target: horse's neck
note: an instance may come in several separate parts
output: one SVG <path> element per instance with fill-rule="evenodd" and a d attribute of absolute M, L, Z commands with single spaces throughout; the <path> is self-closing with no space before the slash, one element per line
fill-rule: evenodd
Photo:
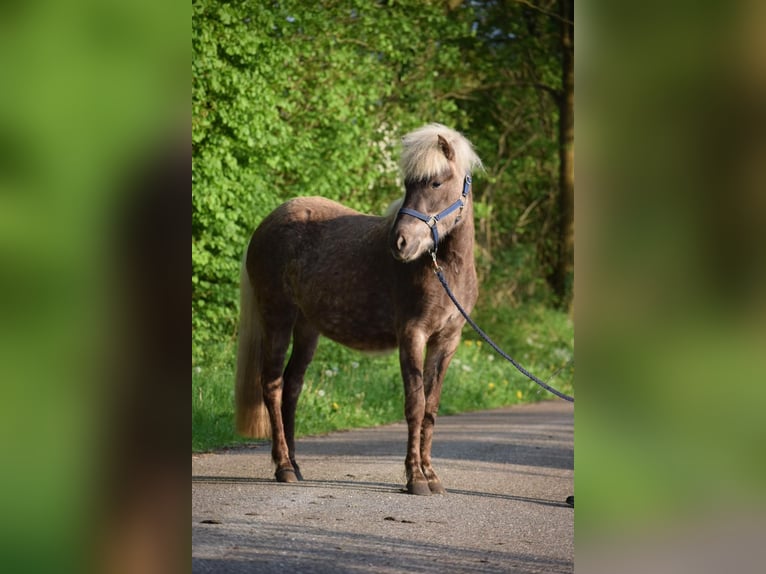
<path fill-rule="evenodd" d="M 472 206 L 467 206 L 462 215 L 463 219 L 451 232 L 445 242 L 445 249 L 439 249 L 438 253 L 440 257 L 444 259 L 445 263 L 458 262 L 463 265 L 474 266 L 474 238 L 475 232 Z"/>

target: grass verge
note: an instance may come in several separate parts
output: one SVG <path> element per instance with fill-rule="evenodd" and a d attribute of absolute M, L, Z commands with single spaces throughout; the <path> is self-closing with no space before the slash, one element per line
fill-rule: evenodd
<path fill-rule="evenodd" d="M 298 407 L 296 430 L 298 436 L 322 434 L 336 430 L 380 425 L 403 419 L 403 390 L 396 353 L 374 356 L 363 355 L 322 338 L 314 360 L 308 370 Z M 573 393 L 573 327 L 571 319 L 564 313 L 537 304 L 516 309 L 496 308 L 485 315 L 478 313 L 475 318 L 479 324 L 501 347 L 530 371 L 556 388 L 569 394 Z M 536 401 L 552 396 L 518 372 L 478 338 L 477 334 L 467 327 L 461 345 L 452 362 L 445 379 L 439 414 L 452 414 Z M 233 426 L 233 385 L 236 348 L 233 342 L 207 347 L 204 362 L 192 366 L 192 451 L 199 452 L 254 441 L 236 436 Z"/>

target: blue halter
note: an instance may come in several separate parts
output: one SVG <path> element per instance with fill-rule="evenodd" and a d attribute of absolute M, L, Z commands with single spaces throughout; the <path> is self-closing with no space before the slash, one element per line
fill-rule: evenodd
<path fill-rule="evenodd" d="M 470 191 L 471 182 L 471 178 L 470 174 L 466 174 L 464 182 L 463 191 L 460 198 L 448 207 L 436 215 L 429 216 L 413 209 L 402 207 L 397 214 L 403 214 L 412 216 L 424 222 L 431 229 L 434 245 L 432 255 L 434 258 L 438 247 L 439 237 L 436 223 L 459 208 L 462 212 L 467 196 Z M 456 223 L 460 220 L 461 216 L 459 213 Z"/>

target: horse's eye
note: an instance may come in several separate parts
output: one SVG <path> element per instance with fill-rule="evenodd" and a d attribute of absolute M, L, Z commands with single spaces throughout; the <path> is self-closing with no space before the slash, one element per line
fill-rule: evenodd
<path fill-rule="evenodd" d="M 438 188 L 442 185 L 441 182 L 440 182 L 435 181 L 431 183 L 431 187 L 434 188 Z"/>

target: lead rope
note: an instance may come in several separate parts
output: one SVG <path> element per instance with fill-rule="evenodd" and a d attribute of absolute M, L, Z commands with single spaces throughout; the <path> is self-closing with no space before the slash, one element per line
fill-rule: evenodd
<path fill-rule="evenodd" d="M 471 318 L 459 303 L 449 287 L 443 273 L 442 269 L 438 264 L 436 258 L 436 253 L 432 250 L 433 269 L 447 294 L 461 314 L 469 324 L 479 335 L 482 339 L 486 342 L 499 354 L 508 361 L 520 372 L 528 378 L 555 395 L 567 401 L 574 403 L 574 398 L 555 389 L 529 372 L 510 356 L 503 351 Z"/>

